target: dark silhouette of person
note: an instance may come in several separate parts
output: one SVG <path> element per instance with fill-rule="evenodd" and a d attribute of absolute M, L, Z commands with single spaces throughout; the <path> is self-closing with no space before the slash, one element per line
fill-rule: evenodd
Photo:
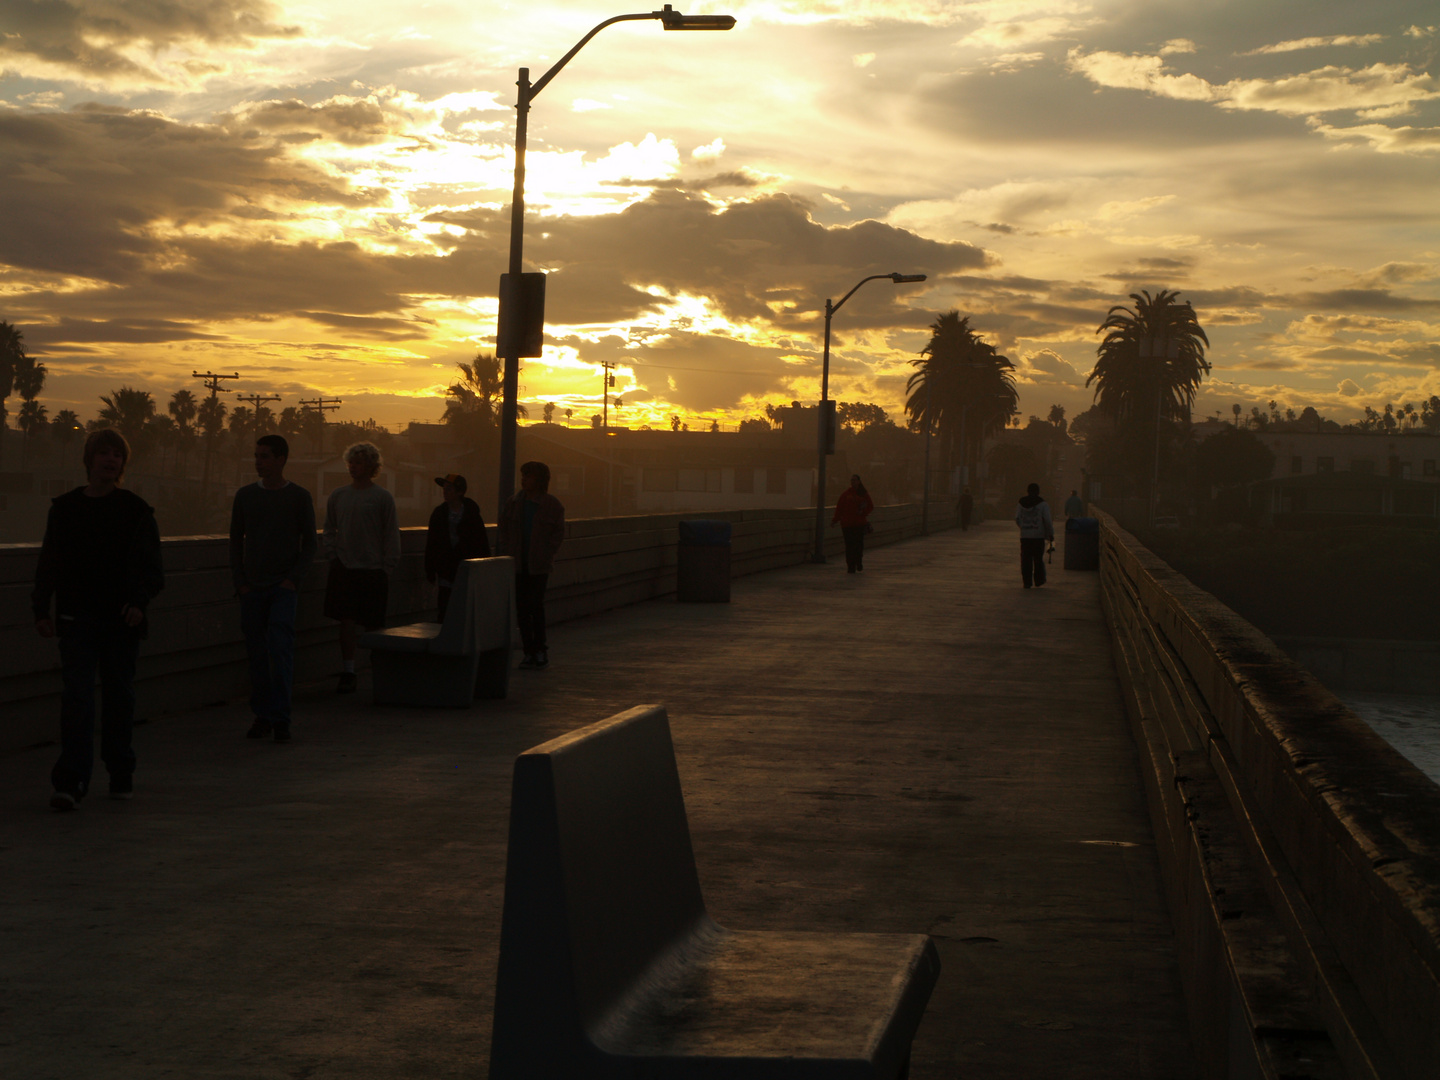
<path fill-rule="evenodd" d="M 295 632 L 300 577 L 317 551 L 315 512 L 309 491 L 283 477 L 288 458 L 288 441 L 276 433 L 259 437 L 253 450 L 258 481 L 238 489 L 233 500 L 229 544 L 231 572 L 241 607 L 241 620 L 249 663 L 253 721 L 246 738 L 259 739 L 272 736 L 276 743 L 290 740 Z"/>
<path fill-rule="evenodd" d="M 1066 501 L 1064 505 L 1064 512 L 1067 518 L 1084 516 L 1085 506 L 1084 502 L 1079 496 L 1077 490 L 1072 489 L 1071 495 Z"/>
<path fill-rule="evenodd" d="M 425 553 L 425 570 L 428 582 L 437 585 L 437 622 L 444 622 L 451 594 L 453 579 L 460 561 L 490 556 L 490 548 L 479 504 L 465 496 L 468 485 L 464 476 L 452 473 L 434 480 L 442 489 L 443 502 L 431 513 L 428 525 Z"/>
<path fill-rule="evenodd" d="M 1053 521 L 1049 506 L 1039 494 L 1039 484 L 1031 483 L 1027 489 L 1027 494 L 1019 500 L 1015 516 L 1016 523 L 1020 530 L 1021 564 L 1021 574 L 1024 588 L 1043 586 L 1047 580 L 1044 558 L 1046 542 L 1053 542 L 1054 536 Z"/>
<path fill-rule="evenodd" d="M 972 517 L 974 505 L 973 497 L 967 485 L 962 491 L 958 505 L 960 525 L 963 531 L 967 531 Z"/>
<path fill-rule="evenodd" d="M 831 525 L 840 525 L 844 539 L 847 573 L 863 572 L 864 537 L 869 529 L 868 516 L 874 509 L 874 505 L 858 474 L 851 476 L 849 487 L 844 490 L 838 498 Z"/>
<path fill-rule="evenodd" d="M 53 769 L 51 806 L 58 811 L 73 810 L 88 792 L 93 770 L 96 673 L 101 685 L 101 757 L 108 770 L 111 798 L 131 799 L 136 759 L 132 745 L 135 704 L 134 682 L 139 644 L 148 631 L 146 607 L 164 586 L 159 534 L 152 509 L 141 497 L 120 487 L 130 451 L 122 433 L 107 427 L 89 435 L 82 456 L 89 482 L 51 500 L 31 601 L 36 630 L 44 638 L 58 637 L 62 666 L 61 753 Z"/>
<path fill-rule="evenodd" d="M 517 562 L 516 593 L 517 617 L 524 655 L 520 668 L 539 670 L 548 667 L 548 647 L 545 622 L 544 595 L 549 575 L 564 537 L 564 507 L 548 490 L 551 475 L 548 465 L 531 460 L 522 465 L 520 471 L 521 488 L 504 506 L 497 528 L 497 554 L 513 556 Z"/>

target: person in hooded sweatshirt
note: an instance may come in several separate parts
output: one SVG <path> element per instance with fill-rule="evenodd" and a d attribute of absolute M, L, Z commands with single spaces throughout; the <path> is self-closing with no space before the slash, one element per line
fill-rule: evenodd
<path fill-rule="evenodd" d="M 1039 494 L 1039 484 L 1031 483 L 1027 489 L 1027 495 L 1019 500 L 1015 517 L 1016 523 L 1020 530 L 1021 573 L 1024 589 L 1046 584 L 1046 572 L 1044 560 L 1045 546 L 1054 539 L 1053 521 L 1049 506 Z"/>

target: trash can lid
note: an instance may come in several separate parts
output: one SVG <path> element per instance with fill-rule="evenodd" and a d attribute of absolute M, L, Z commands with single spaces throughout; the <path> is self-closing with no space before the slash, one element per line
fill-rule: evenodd
<path fill-rule="evenodd" d="M 1077 533 L 1099 533 L 1099 523 L 1097 518 L 1089 517 L 1070 517 L 1066 523 L 1066 531 Z"/>
<path fill-rule="evenodd" d="M 727 546 L 731 543 L 732 523 L 726 520 L 683 520 L 678 523 L 678 536 L 680 544 L 694 546 Z"/>

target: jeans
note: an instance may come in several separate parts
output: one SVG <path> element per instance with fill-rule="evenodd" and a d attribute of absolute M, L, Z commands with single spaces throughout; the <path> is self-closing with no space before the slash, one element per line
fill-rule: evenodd
<path fill-rule="evenodd" d="M 531 655 L 547 651 L 544 605 L 544 595 L 549 574 L 534 574 L 518 573 L 516 579 L 516 600 L 517 618 L 524 654 Z"/>
<path fill-rule="evenodd" d="M 252 712 L 257 719 L 288 727 L 290 722 L 294 664 L 295 625 L 298 597 L 297 591 L 277 585 L 252 589 L 241 596 L 241 620 L 249 658 Z"/>
<path fill-rule="evenodd" d="M 846 561 L 848 569 L 859 569 L 863 567 L 864 539 L 866 532 L 866 526 L 842 526 Z"/>
<path fill-rule="evenodd" d="M 112 777 L 133 774 L 136 763 L 132 742 L 135 699 L 134 680 L 140 635 L 137 629 L 127 627 L 117 618 L 84 615 L 59 620 L 59 645 L 62 662 L 61 753 L 51 773 L 54 788 L 82 795 L 88 790 L 93 770 L 96 678 L 98 673 L 101 689 L 101 757 Z"/>
<path fill-rule="evenodd" d="M 1044 585 L 1047 579 L 1046 569 L 1044 560 L 1046 544 L 1045 538 L 1022 538 L 1020 542 L 1021 548 L 1021 568 L 1022 580 L 1025 587 L 1031 587 L 1032 583 L 1037 586 Z"/>

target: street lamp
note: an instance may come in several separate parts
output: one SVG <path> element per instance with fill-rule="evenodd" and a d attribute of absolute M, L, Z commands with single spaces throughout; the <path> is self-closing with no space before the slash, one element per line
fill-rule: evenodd
<path fill-rule="evenodd" d="M 828 405 L 828 378 L 831 334 L 831 322 L 833 315 L 861 286 L 870 281 L 885 278 L 897 284 L 923 282 L 927 275 L 891 273 L 868 276 L 859 282 L 837 302 L 826 299 L 822 363 L 822 387 L 818 421 L 818 457 L 813 562 L 824 563 L 825 512 L 826 460 L 828 453 L 833 452 L 830 436 L 834 430 Z"/>
<path fill-rule="evenodd" d="M 528 113 L 532 101 L 566 65 L 598 32 L 613 24 L 626 21 L 659 20 L 666 31 L 730 31 L 736 21 L 729 15 L 684 15 L 667 4 L 659 11 L 616 16 L 599 23 L 535 83 L 529 81 L 529 68 L 520 68 L 517 82 L 515 160 L 508 273 L 501 278 L 497 349 L 503 362 L 499 496 L 500 511 L 513 493 L 516 449 L 518 372 L 520 357 L 539 356 L 543 327 L 543 275 L 522 276 L 525 159 Z"/>

